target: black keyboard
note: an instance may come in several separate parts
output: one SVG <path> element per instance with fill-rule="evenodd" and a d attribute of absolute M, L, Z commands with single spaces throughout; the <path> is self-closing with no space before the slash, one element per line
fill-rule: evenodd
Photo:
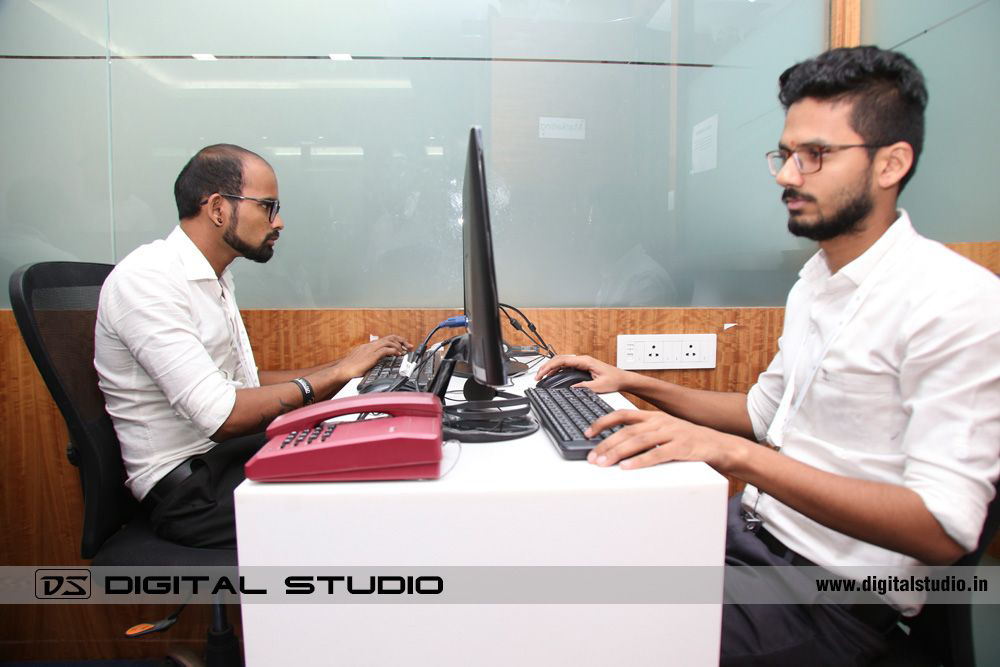
<path fill-rule="evenodd" d="M 363 377 L 358 386 L 358 392 L 363 393 L 374 382 L 388 378 L 396 379 L 400 377 L 399 372 L 404 356 L 387 356 L 380 359 Z M 426 387 L 433 375 L 434 369 L 434 361 L 427 361 L 420 369 L 417 379 L 419 387 Z M 413 390 L 412 382 L 408 389 Z M 400 389 L 404 388 L 401 383 Z"/>
<path fill-rule="evenodd" d="M 525 393 L 542 426 L 563 457 L 567 459 L 585 459 L 588 453 L 602 440 L 621 428 L 617 426 L 597 434 L 594 438 L 588 439 L 582 433 L 594 420 L 615 410 L 589 388 L 576 387 L 548 389 L 537 388 L 527 388 Z"/>

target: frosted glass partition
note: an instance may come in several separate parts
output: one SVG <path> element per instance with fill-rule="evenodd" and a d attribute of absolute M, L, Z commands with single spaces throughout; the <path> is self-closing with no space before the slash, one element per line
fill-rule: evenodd
<path fill-rule="evenodd" d="M 1000 102 L 1000 40 L 1000 0 L 953 0 L 945 3 L 932 0 L 875 0 L 863 3 L 863 41 L 904 52 L 924 71 L 929 91 L 925 147 L 916 173 L 901 198 L 901 204 L 910 212 L 916 226 L 922 233 L 943 242 L 1000 240 L 1000 190 L 997 186 L 998 165 L 996 147 L 1000 145 L 1000 123 L 996 120 Z"/>
<path fill-rule="evenodd" d="M 11 272 L 28 262 L 56 260 L 112 261 L 112 229 L 109 194 L 107 102 L 108 98 L 106 66 L 103 60 L 49 61 L 45 60 L 0 60 L 0 77 L 5 100 L 0 106 L 0 234 L 0 276 L 5 284 Z M 3 290 L 3 306 L 10 305 L 7 290 Z"/>
<path fill-rule="evenodd" d="M 269 265 L 234 264 L 243 308 L 461 306 L 461 192 L 468 127 L 483 126 L 501 300 L 521 306 L 779 306 L 812 245 L 788 236 L 777 187 L 767 172 L 762 153 L 776 145 L 784 117 L 775 98 L 777 75 L 786 67 L 825 48 L 828 3 L 814 0 L 540 2 L 505 0 L 224 2 L 107 0 L 73 3 L 0 1 L 0 59 L 7 98 L 19 102 L 3 105 L 4 175 L 0 223 L 9 236 L 28 230 L 45 241 L 3 251 L 10 266 L 55 256 L 114 262 L 142 243 L 166 235 L 176 222 L 171 183 L 184 163 L 201 145 L 234 142 L 263 154 L 277 170 L 285 229 Z"/>

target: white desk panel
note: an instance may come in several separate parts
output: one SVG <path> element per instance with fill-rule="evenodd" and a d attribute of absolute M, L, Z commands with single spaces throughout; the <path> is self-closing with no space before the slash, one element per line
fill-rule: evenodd
<path fill-rule="evenodd" d="M 235 492 L 240 565 L 325 566 L 600 566 L 723 565 L 727 480 L 702 463 L 678 463 L 630 472 L 562 459 L 541 430 L 525 439 L 495 443 L 463 443 L 454 468 L 438 481 L 339 483 L 243 483 Z M 721 615 L 721 586 L 717 604 L 699 605 L 412 604 L 390 605 L 243 604 L 242 612 L 247 665 L 297 664 L 406 665 L 482 665 L 717 664 Z M 604 396 L 613 407 L 632 407 L 623 396 Z"/>

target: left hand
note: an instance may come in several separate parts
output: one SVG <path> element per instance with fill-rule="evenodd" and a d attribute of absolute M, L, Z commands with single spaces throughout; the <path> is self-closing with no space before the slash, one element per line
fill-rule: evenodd
<path fill-rule="evenodd" d="M 641 468 L 672 461 L 703 461 L 714 467 L 719 467 L 726 450 L 724 441 L 728 436 L 712 429 L 700 426 L 659 411 L 618 410 L 596 420 L 585 433 L 588 437 L 603 430 L 621 424 L 627 425 L 604 440 L 588 454 L 588 461 L 599 466 L 610 466 L 620 462 L 620 467 L 624 469 Z"/>
<path fill-rule="evenodd" d="M 383 356 L 404 354 L 411 346 L 401 337 L 397 335 L 389 335 L 368 343 L 360 345 L 354 348 L 342 359 L 336 365 L 351 377 L 359 377 L 365 373 Z"/>

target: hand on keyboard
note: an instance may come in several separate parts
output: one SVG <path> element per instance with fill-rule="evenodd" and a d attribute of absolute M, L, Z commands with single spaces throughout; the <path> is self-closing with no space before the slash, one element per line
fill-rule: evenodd
<path fill-rule="evenodd" d="M 585 433 L 610 430 L 616 431 L 597 445 L 587 456 L 587 460 L 599 466 L 611 466 L 617 463 L 624 469 L 641 468 L 672 461 L 702 461 L 718 469 L 723 465 L 725 457 L 733 451 L 732 443 L 725 440 L 742 439 L 674 417 L 663 412 L 652 410 L 618 410 L 595 420 Z"/>
<path fill-rule="evenodd" d="M 389 355 L 401 355 L 408 350 L 410 346 L 404 339 L 397 335 L 389 335 L 368 343 L 355 347 L 338 363 L 346 372 L 350 373 L 350 377 L 359 377 L 365 373 L 382 358 Z"/>
<path fill-rule="evenodd" d="M 547 388 L 534 387 L 526 389 L 525 394 L 542 426 L 563 457 L 569 459 L 584 459 L 588 452 L 604 438 L 611 434 L 613 429 L 589 437 L 584 435 L 584 431 L 597 419 L 611 412 L 612 408 L 602 399 L 589 389 L 579 387 Z"/>

